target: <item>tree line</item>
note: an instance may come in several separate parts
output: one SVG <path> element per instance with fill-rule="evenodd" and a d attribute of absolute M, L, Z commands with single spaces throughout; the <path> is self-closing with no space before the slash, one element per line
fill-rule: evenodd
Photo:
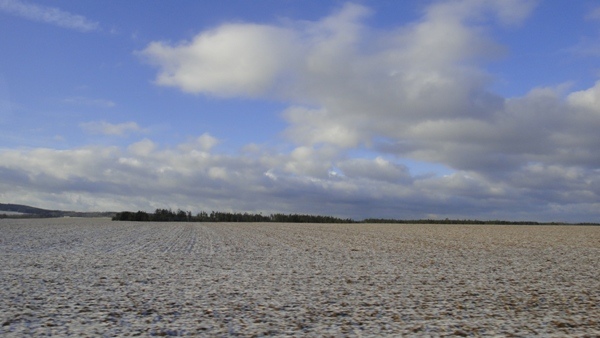
<path fill-rule="evenodd" d="M 149 213 L 142 211 L 133 212 L 127 211 L 116 213 L 112 218 L 113 221 L 165 222 L 267 222 L 290 223 L 380 223 L 403 224 L 443 224 L 500 225 L 600 225 L 600 223 L 575 223 L 553 222 L 517 221 L 487 220 L 486 221 L 466 219 L 423 219 L 413 220 L 374 218 L 368 218 L 361 221 L 357 221 L 349 218 L 341 218 L 330 216 L 295 214 L 286 214 L 278 213 L 267 215 L 248 213 L 220 212 L 214 211 L 210 213 L 202 211 L 194 215 L 189 211 L 165 209 L 156 209 L 154 213 Z"/>
<path fill-rule="evenodd" d="M 125 211 L 117 213 L 112 219 L 114 221 L 137 221 L 168 222 L 269 222 L 292 223 L 357 223 L 351 219 L 345 219 L 329 216 L 294 214 L 283 214 L 279 213 L 267 215 L 247 213 L 220 212 L 212 211 L 210 214 L 203 211 L 194 215 L 189 211 L 165 209 L 156 209 L 155 213 L 149 213 L 142 211 L 133 212 Z"/>

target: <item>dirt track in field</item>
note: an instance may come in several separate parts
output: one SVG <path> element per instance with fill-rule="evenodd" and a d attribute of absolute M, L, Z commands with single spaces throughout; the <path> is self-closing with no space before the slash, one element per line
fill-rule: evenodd
<path fill-rule="evenodd" d="M 3 220 L 0 227 L 0 335 L 10 337 L 54 335 L 157 336 L 425 336 L 600 336 L 600 227 L 524 226 L 309 224 L 145 223 L 113 222 L 103 219 Z"/>

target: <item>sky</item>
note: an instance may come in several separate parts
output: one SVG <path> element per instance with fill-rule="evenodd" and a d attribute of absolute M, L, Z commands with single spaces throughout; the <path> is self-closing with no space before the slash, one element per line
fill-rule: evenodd
<path fill-rule="evenodd" d="M 600 223 L 600 1 L 506 0 L 399 1 L 316 1 L 310 0 L 152 1 L 0 0 L 0 201 L 53 209 L 84 211 L 153 211 L 158 208 L 206 211 L 315 214 L 354 218 L 525 220 Z"/>

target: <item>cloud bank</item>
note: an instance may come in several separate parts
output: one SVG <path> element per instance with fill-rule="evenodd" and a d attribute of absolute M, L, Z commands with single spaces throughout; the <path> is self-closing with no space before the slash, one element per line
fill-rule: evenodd
<path fill-rule="evenodd" d="M 407 218 L 438 217 L 586 221 L 598 221 L 600 214 L 600 107 L 600 81 L 590 88 L 570 93 L 558 88 L 540 86 L 519 97 L 504 97 L 489 90 L 495 77 L 486 71 L 485 64 L 502 56 L 506 48 L 492 41 L 485 25 L 518 26 L 535 7 L 535 1 L 491 1 L 467 0 L 435 3 L 424 9 L 421 20 L 385 31 L 367 25 L 370 9 L 351 3 L 317 22 L 287 21 L 280 24 L 228 23 L 200 33 L 191 40 L 177 43 L 154 41 L 137 54 L 157 69 L 156 85 L 172 87 L 187 93 L 212 96 L 223 99 L 235 97 L 276 100 L 289 104 L 281 115 L 289 125 L 281 133 L 293 148 L 288 153 L 250 144 L 235 155 L 219 154 L 213 147 L 220 141 L 206 133 L 194 142 L 166 148 L 147 139 L 123 148 L 84 148 L 72 150 L 3 150 L 0 172 L 18 184 L 18 189 L 0 194 L 1 199 L 23 198 L 37 189 L 66 205 L 80 197 L 79 203 L 94 209 L 151 209 L 168 203 L 175 207 L 210 210 L 305 212 L 350 217 L 386 217 Z M 441 165 L 449 168 L 450 175 L 415 174 L 403 160 Z M 93 123 L 90 129 L 107 129 Z"/>

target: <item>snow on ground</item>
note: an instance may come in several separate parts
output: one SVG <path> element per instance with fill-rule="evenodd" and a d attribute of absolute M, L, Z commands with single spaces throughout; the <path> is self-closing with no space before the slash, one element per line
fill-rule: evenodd
<path fill-rule="evenodd" d="M 115 222 L 105 219 L 72 219 L 0 220 L 0 335 L 6 337 L 54 335 L 63 336 L 97 335 L 114 336 L 199 336 L 400 336 L 511 336 L 598 336 L 600 330 L 600 227 L 562 226 L 527 226 L 311 224 L 143 223 Z"/>

